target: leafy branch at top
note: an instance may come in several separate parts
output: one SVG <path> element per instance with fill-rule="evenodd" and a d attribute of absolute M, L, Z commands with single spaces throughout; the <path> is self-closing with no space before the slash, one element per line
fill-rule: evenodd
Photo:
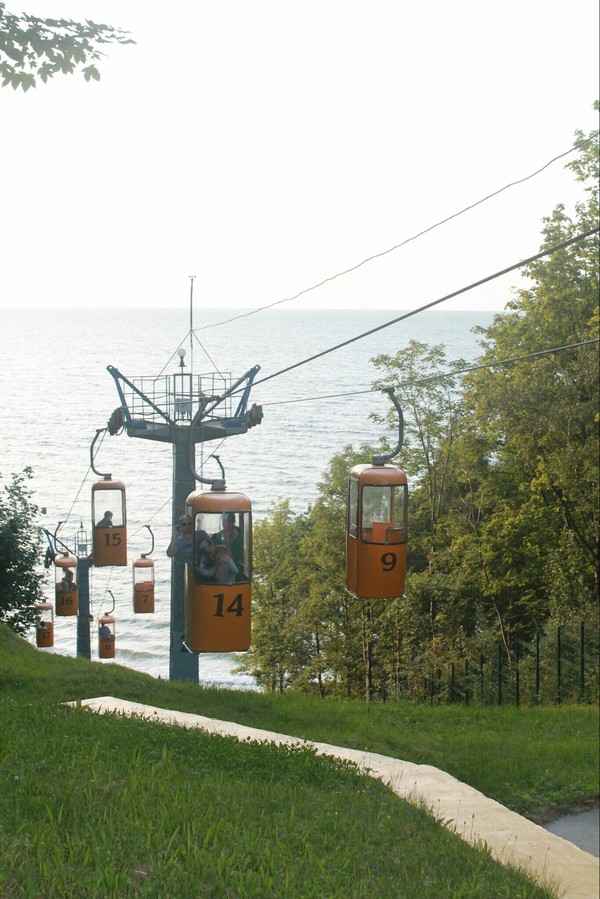
<path fill-rule="evenodd" d="M 81 71 L 86 81 L 100 79 L 100 73 L 94 63 L 106 55 L 99 47 L 105 44 L 128 44 L 135 43 L 128 32 L 88 20 L 83 23 L 65 19 L 45 19 L 25 14 L 18 16 L 6 11 L 5 3 L 0 2 L 0 76 L 2 87 L 12 86 L 15 90 L 20 87 L 25 91 L 32 87 L 36 87 L 40 80 L 45 83 L 56 74 L 71 74 L 77 70 Z"/>

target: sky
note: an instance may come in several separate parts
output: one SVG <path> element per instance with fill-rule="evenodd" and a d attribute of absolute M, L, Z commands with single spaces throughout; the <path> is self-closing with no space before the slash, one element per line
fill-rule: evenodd
<path fill-rule="evenodd" d="M 404 0 L 252 0 L 160 4 L 150 0 L 25 0 L 5 0 L 9 12 L 100 21 L 130 31 L 136 45 L 107 47 L 99 82 L 86 83 L 80 74 L 57 78 L 27 93 L 0 88 L 0 303 L 10 307 L 188 307 L 192 274 L 195 306 L 252 309 L 280 302 L 399 244 L 507 184 L 528 176 L 573 145 L 575 131 L 597 128 L 599 32 L 597 0 L 507 0 L 501 5 L 468 0 L 409 3 Z M 542 221 L 562 201 L 570 211 L 582 190 L 565 166 L 570 156 L 455 220 L 279 308 L 413 309 L 533 255 L 540 248 Z M 445 304 L 448 309 L 502 309 L 521 280 L 516 272 Z"/>

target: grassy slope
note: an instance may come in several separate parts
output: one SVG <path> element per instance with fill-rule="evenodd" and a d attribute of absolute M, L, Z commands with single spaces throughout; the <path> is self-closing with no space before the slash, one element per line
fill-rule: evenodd
<path fill-rule="evenodd" d="M 155 679 L 126 668 L 36 652 L 0 625 L 0 653 L 11 660 L 4 675 L 0 669 L 0 690 L 6 677 L 12 693 L 32 701 L 45 698 L 60 701 L 107 695 L 236 722 L 291 735 L 378 753 L 438 767 L 540 824 L 557 817 L 566 810 L 593 804 L 599 795 L 598 710 L 596 706 L 557 706 L 533 708 L 508 706 L 417 705 L 406 703 L 370 704 L 356 701 L 336 702 L 292 694 L 274 695 L 206 688 Z"/>
<path fill-rule="evenodd" d="M 106 694 L 260 726 L 266 728 L 436 764 L 475 785 L 483 778 L 494 792 L 538 808 L 536 789 L 544 787 L 547 802 L 556 794 L 556 804 L 590 800 L 597 795 L 597 710 L 588 708 L 537 710 L 435 708 L 400 705 L 367 708 L 360 703 L 326 703 L 295 696 L 276 697 L 201 688 L 157 680 L 120 667 L 42 654 L 0 627 L 0 897 L 8 896 L 327 896 L 541 896 L 550 894 L 492 861 L 487 853 L 473 850 L 422 813 L 347 766 L 301 751 L 249 744 L 116 717 L 102 718 L 59 706 L 60 701 Z M 569 789 L 560 786 L 569 752 Z M 516 757 L 527 757 L 513 772 Z"/>

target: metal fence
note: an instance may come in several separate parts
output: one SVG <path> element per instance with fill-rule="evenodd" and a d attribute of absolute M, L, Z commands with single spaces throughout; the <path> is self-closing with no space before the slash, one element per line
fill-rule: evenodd
<path fill-rule="evenodd" d="M 460 658 L 429 670 L 423 678 L 422 672 L 416 683 L 414 678 L 406 678 L 397 691 L 399 696 L 435 703 L 447 702 L 493 704 L 559 704 L 563 702 L 599 703 L 599 635 L 597 627 L 581 622 L 577 625 L 562 626 L 547 632 L 538 631 L 530 641 L 512 640 L 507 647 L 502 643 L 471 656 Z"/>

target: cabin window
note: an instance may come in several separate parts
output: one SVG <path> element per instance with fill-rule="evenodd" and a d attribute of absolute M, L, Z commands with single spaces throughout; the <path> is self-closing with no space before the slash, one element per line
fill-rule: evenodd
<path fill-rule="evenodd" d="M 223 572 L 224 582 L 249 582 L 251 575 L 251 515 L 250 511 L 238 512 L 225 510 L 221 512 L 200 512 L 196 514 L 194 532 L 195 580 L 200 583 L 204 582 L 217 583 L 221 582 L 215 573 L 215 549 L 220 546 L 228 547 L 233 567 L 226 565 L 227 559 L 222 559 L 219 571 Z"/>
<path fill-rule="evenodd" d="M 357 536 L 358 526 L 358 482 L 352 478 L 349 482 L 348 520 L 348 530 L 351 535 L 355 537 Z"/>
<path fill-rule="evenodd" d="M 407 538 L 406 533 L 406 485 L 364 485 L 362 492 L 362 507 L 361 532 L 363 541 L 370 543 L 385 544 L 405 542 Z"/>

